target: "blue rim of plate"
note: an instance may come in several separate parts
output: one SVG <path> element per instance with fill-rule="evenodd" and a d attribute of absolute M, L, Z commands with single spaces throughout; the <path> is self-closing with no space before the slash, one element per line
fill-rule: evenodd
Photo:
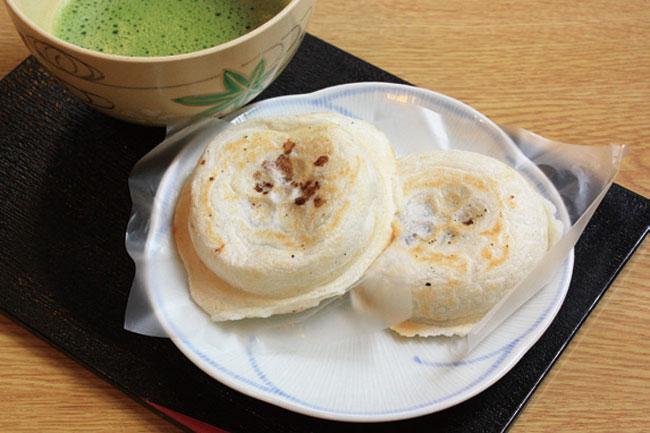
<path fill-rule="evenodd" d="M 307 402 L 284 391 L 270 380 L 260 367 L 255 356 L 254 349 L 250 344 L 245 347 L 247 359 L 256 376 L 254 380 L 234 372 L 208 356 L 191 342 L 191 337 L 183 334 L 169 317 L 157 291 L 147 289 L 156 316 L 170 338 L 183 354 L 208 375 L 228 386 L 247 395 L 292 411 L 324 419 L 353 422 L 380 422 L 400 420 L 430 414 L 458 404 L 480 393 L 505 375 L 539 339 L 554 319 L 562 304 L 567 293 L 573 270 L 574 255 L 572 250 L 562 266 L 562 274 L 552 301 L 524 332 L 498 349 L 478 357 L 473 357 L 454 363 L 442 363 L 430 362 L 416 355 L 412 358 L 415 363 L 433 368 L 447 367 L 478 362 L 495 357 L 494 362 L 472 383 L 443 397 L 401 408 L 379 411 L 346 411 L 336 410 Z M 333 111 L 352 117 L 359 117 L 333 103 L 335 98 L 374 92 L 397 92 L 417 98 L 432 105 L 442 106 L 448 110 L 452 108 L 459 114 L 477 121 L 490 135 L 497 136 L 503 142 L 512 146 L 511 151 L 520 152 L 510 138 L 493 122 L 471 107 L 450 97 L 428 90 L 406 85 L 368 82 L 341 85 L 327 88 L 308 94 L 282 96 L 255 103 L 229 116 L 228 120 L 237 122 L 272 104 L 292 103 L 303 106 L 310 106 L 323 111 Z M 162 237 L 170 232 L 157 230 L 153 226 L 148 229 L 145 251 L 146 255 L 150 243 L 159 241 L 156 236 Z M 547 194 L 554 194 L 548 187 L 550 183 L 541 186 L 538 182 L 546 177 L 534 166 L 535 175 L 531 175 L 540 191 Z M 173 181 L 164 175 L 157 191 L 164 190 L 163 184 Z M 566 209 L 560 209 L 560 214 L 565 217 Z"/>

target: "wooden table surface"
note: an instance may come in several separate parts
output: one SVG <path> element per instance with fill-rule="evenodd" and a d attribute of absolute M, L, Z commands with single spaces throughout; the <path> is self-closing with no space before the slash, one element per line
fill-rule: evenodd
<path fill-rule="evenodd" d="M 650 8 L 647 0 L 608 1 L 590 0 L 571 1 L 397 0 L 320 0 L 308 31 L 418 85 L 461 99 L 500 123 L 518 125 L 558 141 L 590 144 L 629 143 L 631 150 L 616 181 L 639 193 L 650 197 Z M 621 273 L 515 423 L 512 432 L 615 432 L 650 431 L 650 251 L 647 240 Z M 3 401 L 0 413 L 0 432 L 174 432 L 178 430 L 5 317 L 0 316 L 0 395 Z M 4 76 L 28 54 L 12 27 L 3 5 L 0 9 L 0 77 Z"/>

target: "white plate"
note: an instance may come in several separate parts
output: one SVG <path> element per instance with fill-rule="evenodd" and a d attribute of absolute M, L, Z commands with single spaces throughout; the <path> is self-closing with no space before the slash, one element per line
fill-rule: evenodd
<path fill-rule="evenodd" d="M 142 267 L 138 271 L 142 276 L 158 320 L 175 344 L 188 358 L 209 375 L 228 386 L 254 397 L 296 412 L 329 419 L 360 422 L 398 420 L 436 412 L 466 400 L 484 390 L 508 372 L 544 332 L 554 318 L 566 295 L 573 268 L 572 252 L 551 282 L 477 347 L 467 359 L 449 363 L 446 352 L 447 339 L 401 339 L 387 331 L 375 332 L 362 342 L 319 345 L 309 352 L 275 353 L 258 350 L 254 342 L 230 342 L 231 350 L 221 351 L 223 339 L 229 338 L 222 328 L 211 323 L 206 315 L 190 299 L 183 267 L 176 255 L 170 227 L 177 193 L 202 152 L 202 148 L 189 146 L 183 150 L 169 167 L 156 193 Z M 362 83 L 332 87 L 312 94 L 282 97 L 255 104 L 233 120 L 237 122 L 250 118 L 320 111 L 334 111 L 371 122 L 386 133 L 399 154 L 435 148 L 455 148 L 479 150 L 506 160 L 517 150 L 513 142 L 491 121 L 473 109 L 451 98 L 429 91 L 408 86 L 379 83 Z M 560 217 L 566 221 L 566 211 L 546 178 L 532 165 L 522 173 L 558 206 Z"/>

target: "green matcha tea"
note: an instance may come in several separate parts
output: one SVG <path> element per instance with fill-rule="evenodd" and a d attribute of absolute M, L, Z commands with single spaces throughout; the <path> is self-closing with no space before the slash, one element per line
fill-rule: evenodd
<path fill-rule="evenodd" d="M 55 19 L 54 34 L 58 37 L 81 47 L 112 54 L 131 56 L 166 56 L 192 52 L 211 47 L 234 39 L 265 23 L 287 5 L 290 0 L 69 0 L 63 1 Z"/>

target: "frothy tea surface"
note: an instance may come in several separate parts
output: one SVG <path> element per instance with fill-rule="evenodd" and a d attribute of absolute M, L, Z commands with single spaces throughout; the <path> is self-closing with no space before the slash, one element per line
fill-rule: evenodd
<path fill-rule="evenodd" d="M 78 46 L 107 53 L 131 56 L 165 56 L 193 52 L 226 42 L 245 34 L 269 20 L 288 4 L 289 0 L 70 0 L 62 2 L 54 25 L 54 35 Z"/>

